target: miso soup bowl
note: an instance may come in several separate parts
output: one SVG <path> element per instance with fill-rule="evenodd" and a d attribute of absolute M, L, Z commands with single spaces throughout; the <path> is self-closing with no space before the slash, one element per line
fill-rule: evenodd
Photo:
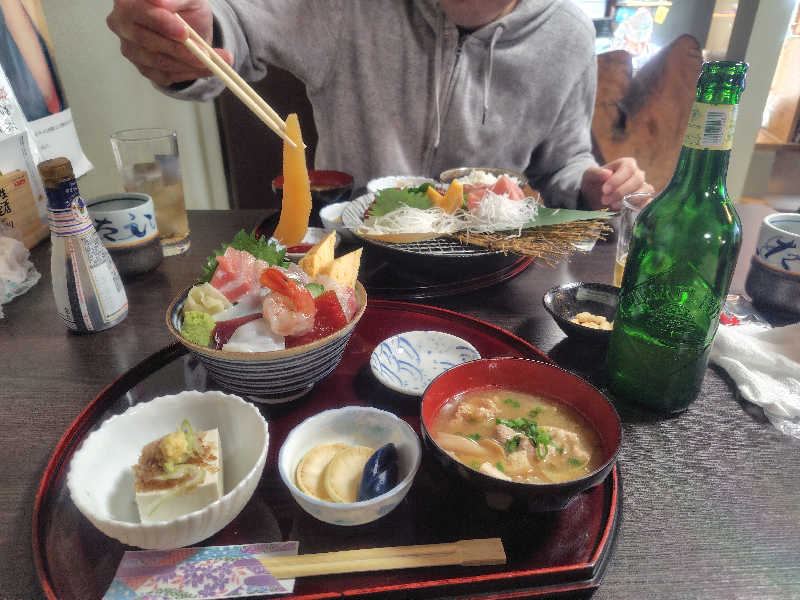
<path fill-rule="evenodd" d="M 364 313 L 367 303 L 366 291 L 360 282 L 356 282 L 356 298 L 360 308 L 346 326 L 328 336 L 313 342 L 287 349 L 265 352 L 230 352 L 201 346 L 183 338 L 181 333 L 183 307 L 191 286 L 183 290 L 172 302 L 166 312 L 166 324 L 171 334 L 198 360 L 214 381 L 227 391 L 246 396 L 250 400 L 269 404 L 286 402 L 296 399 L 310 391 L 314 386 L 335 370 L 341 360 L 353 330 Z"/>
<path fill-rule="evenodd" d="M 535 512 L 560 510 L 566 507 L 582 493 L 605 480 L 616 462 L 622 439 L 622 427 L 617 412 L 604 394 L 583 379 L 554 365 L 520 358 L 493 358 L 477 360 L 454 367 L 436 378 L 425 391 L 421 406 L 421 429 L 426 450 L 451 477 L 482 494 L 490 507 L 498 509 L 510 508 Z M 487 475 L 460 462 L 438 445 L 431 433 L 435 418 L 447 401 L 458 395 L 490 386 L 541 397 L 552 402 L 569 406 L 582 416 L 593 428 L 599 438 L 602 455 L 599 468 L 577 479 L 556 483 L 529 483 L 504 480 Z"/>

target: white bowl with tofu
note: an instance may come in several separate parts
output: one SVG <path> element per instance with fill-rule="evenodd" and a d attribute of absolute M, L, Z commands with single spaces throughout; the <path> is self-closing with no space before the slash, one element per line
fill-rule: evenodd
<path fill-rule="evenodd" d="M 172 549 L 196 544 L 221 530 L 235 518 L 251 498 L 263 472 L 269 443 L 267 423 L 256 407 L 236 396 L 216 391 L 186 391 L 178 394 L 159 397 L 134 405 L 123 413 L 110 418 L 88 436 L 71 460 L 67 477 L 67 484 L 72 500 L 83 515 L 103 533 L 125 544 L 145 549 Z M 147 446 L 159 446 L 170 464 L 158 479 L 162 484 L 142 484 L 142 479 L 137 479 L 135 465 L 141 470 L 140 457 Z M 171 449 L 182 438 L 199 440 L 194 448 L 191 441 L 180 443 L 175 455 L 170 455 Z M 178 430 L 190 423 L 193 437 Z"/>

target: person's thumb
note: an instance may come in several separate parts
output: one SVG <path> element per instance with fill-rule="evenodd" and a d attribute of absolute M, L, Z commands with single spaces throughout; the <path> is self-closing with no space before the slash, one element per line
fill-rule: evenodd
<path fill-rule="evenodd" d="M 600 184 L 606 181 L 613 173 L 613 171 L 604 167 L 591 167 L 586 170 L 584 177 L 587 183 Z"/>

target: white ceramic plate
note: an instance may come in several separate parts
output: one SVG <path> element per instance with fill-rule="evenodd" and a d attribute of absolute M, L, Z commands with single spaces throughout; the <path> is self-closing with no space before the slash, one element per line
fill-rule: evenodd
<path fill-rule="evenodd" d="M 437 184 L 438 182 L 432 178 L 423 176 L 407 175 L 394 175 L 392 176 L 386 176 L 370 180 L 367 184 L 367 191 L 371 193 L 376 193 L 380 190 L 390 188 L 394 188 L 417 187 L 424 183 Z"/>
<path fill-rule="evenodd" d="M 432 380 L 440 374 L 457 365 L 482 358 L 477 350 L 468 342 L 456 336 L 438 331 L 409 331 L 387 338 L 376 347 L 370 358 L 370 367 L 376 378 L 389 388 L 405 394 L 417 396 L 421 395 Z"/>

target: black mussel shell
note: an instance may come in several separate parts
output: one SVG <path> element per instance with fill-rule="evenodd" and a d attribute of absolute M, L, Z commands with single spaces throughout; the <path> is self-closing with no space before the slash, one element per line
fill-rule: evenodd
<path fill-rule="evenodd" d="M 377 449 L 370 457 L 365 464 L 363 472 L 364 477 L 370 476 L 373 477 L 382 471 L 386 470 L 392 463 L 396 464 L 398 461 L 398 455 L 397 450 L 394 444 L 390 442 Z"/>
<path fill-rule="evenodd" d="M 398 472 L 398 454 L 394 443 L 387 443 L 374 452 L 365 464 L 356 500 L 360 501 L 373 498 L 390 490 L 397 484 Z"/>
<path fill-rule="evenodd" d="M 389 465 L 386 470 L 382 471 L 373 477 L 363 477 L 358 490 L 357 501 L 369 500 L 385 493 L 392 489 L 397 484 L 398 474 L 398 466 L 396 462 Z"/>

